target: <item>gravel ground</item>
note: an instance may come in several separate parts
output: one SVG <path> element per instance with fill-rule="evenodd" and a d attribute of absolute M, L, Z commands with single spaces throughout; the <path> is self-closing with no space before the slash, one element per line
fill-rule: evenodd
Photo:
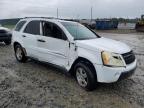
<path fill-rule="evenodd" d="M 136 54 L 138 61 L 138 67 L 135 74 L 131 78 L 112 84 L 100 84 L 96 90 L 92 92 L 87 92 L 80 88 L 76 82 L 74 78 L 55 68 L 45 64 L 36 61 L 30 60 L 26 63 L 18 63 L 15 58 L 12 46 L 6 46 L 2 43 L 0 43 L 0 108 L 143 108 L 144 106 L 144 64 L 143 66 L 144 60 L 144 35 L 119 34 L 121 35 L 106 33 L 99 33 L 103 36 L 122 41 L 126 43 L 131 46 Z"/>

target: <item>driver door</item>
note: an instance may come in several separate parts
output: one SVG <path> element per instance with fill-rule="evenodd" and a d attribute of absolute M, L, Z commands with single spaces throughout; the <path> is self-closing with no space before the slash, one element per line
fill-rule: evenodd
<path fill-rule="evenodd" d="M 40 59 L 43 61 L 49 62 L 56 65 L 62 66 L 66 66 L 68 63 L 69 47 L 69 41 L 68 43 L 67 38 L 66 36 L 62 30 L 59 26 L 55 24 L 50 22 L 43 21 L 41 22 L 42 28 L 42 36 L 40 36 L 36 39 L 39 41 L 37 41 L 37 45 L 39 50 L 39 54 L 38 54 Z"/>

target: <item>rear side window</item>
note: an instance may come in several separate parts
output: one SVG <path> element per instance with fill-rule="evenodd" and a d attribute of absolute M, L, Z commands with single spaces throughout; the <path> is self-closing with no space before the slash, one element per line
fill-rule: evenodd
<path fill-rule="evenodd" d="M 27 21 L 22 21 L 18 23 L 15 29 L 15 31 L 20 31 L 23 26 L 26 22 Z"/>
<path fill-rule="evenodd" d="M 40 21 L 32 21 L 28 23 L 24 31 L 24 33 L 32 34 L 36 35 L 40 35 Z"/>

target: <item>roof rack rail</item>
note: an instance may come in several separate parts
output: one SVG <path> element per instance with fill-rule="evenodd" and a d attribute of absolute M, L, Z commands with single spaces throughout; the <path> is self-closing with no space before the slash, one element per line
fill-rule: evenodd
<path fill-rule="evenodd" d="M 51 17 L 24 17 L 24 19 L 27 18 L 39 18 L 52 19 L 57 19 L 59 18 Z"/>

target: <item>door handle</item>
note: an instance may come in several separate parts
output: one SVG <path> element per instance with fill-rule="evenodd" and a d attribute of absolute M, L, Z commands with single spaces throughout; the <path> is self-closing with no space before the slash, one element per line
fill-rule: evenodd
<path fill-rule="evenodd" d="M 41 42 L 47 42 L 45 40 L 39 39 L 36 41 Z"/>
<path fill-rule="evenodd" d="M 24 35 L 22 35 L 22 37 L 27 37 Z"/>

